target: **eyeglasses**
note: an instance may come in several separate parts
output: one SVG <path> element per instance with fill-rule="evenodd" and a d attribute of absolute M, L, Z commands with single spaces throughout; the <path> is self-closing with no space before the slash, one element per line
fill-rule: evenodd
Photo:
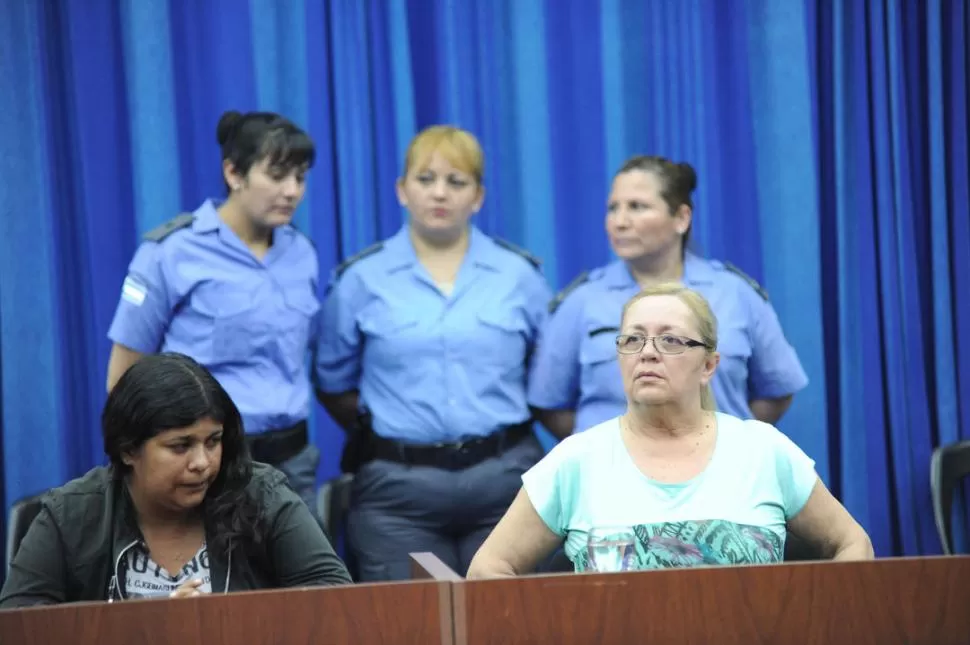
<path fill-rule="evenodd" d="M 669 334 L 651 337 L 637 334 L 630 335 L 617 335 L 616 340 L 616 347 L 619 354 L 636 354 L 641 352 L 648 341 L 652 341 L 655 348 L 660 354 L 673 355 L 681 354 L 694 347 L 710 348 L 706 343 L 683 337 Z"/>

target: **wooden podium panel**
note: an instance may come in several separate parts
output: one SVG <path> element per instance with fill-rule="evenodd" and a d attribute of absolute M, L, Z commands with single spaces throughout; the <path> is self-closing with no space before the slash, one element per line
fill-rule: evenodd
<path fill-rule="evenodd" d="M 970 641 L 970 557 L 930 557 L 838 563 L 834 562 L 688 569 L 610 574 L 566 574 L 454 583 L 455 645 L 505 645 L 512 643 L 571 645 L 667 644 L 756 645 L 816 644 L 821 645 L 967 645 Z"/>
<path fill-rule="evenodd" d="M 452 644 L 452 616 L 450 583 L 428 581 L 241 593 L 172 600 L 140 600 L 110 603 L 81 603 L 42 608 L 0 611 L 0 645 L 281 645 L 370 644 L 406 645 Z"/>

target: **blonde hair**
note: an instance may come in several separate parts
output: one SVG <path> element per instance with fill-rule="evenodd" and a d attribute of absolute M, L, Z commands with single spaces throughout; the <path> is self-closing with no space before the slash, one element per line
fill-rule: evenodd
<path fill-rule="evenodd" d="M 629 300 L 624 306 L 621 317 L 621 329 L 631 307 L 639 301 L 651 296 L 674 296 L 687 306 L 694 318 L 700 340 L 706 344 L 708 354 L 716 351 L 718 338 L 717 320 L 707 301 L 701 294 L 678 283 L 663 283 L 643 289 Z M 716 403 L 709 383 L 701 388 L 701 404 L 703 409 L 712 411 L 716 410 Z"/>
<path fill-rule="evenodd" d="M 478 184 L 482 184 L 484 169 L 484 155 L 478 140 L 469 132 L 456 127 L 444 125 L 436 125 L 427 128 L 413 138 L 406 151 L 404 165 L 404 177 L 414 170 L 422 170 L 427 167 L 433 154 L 437 152 L 455 168 L 473 176 Z"/>

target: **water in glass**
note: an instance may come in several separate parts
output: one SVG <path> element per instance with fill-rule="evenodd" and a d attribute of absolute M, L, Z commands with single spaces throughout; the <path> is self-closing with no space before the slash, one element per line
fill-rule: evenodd
<path fill-rule="evenodd" d="M 590 570 L 598 572 L 615 572 L 634 569 L 636 537 L 632 529 L 623 527 L 597 527 L 589 531 L 587 549 Z"/>

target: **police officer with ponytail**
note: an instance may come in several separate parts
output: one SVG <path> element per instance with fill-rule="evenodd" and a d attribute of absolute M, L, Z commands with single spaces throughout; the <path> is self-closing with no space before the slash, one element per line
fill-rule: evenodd
<path fill-rule="evenodd" d="M 624 413 L 626 403 L 614 345 L 623 304 L 643 289 L 663 283 L 678 282 L 704 296 L 718 319 L 720 363 L 711 385 L 718 410 L 743 419 L 754 418 L 774 425 L 786 411 L 794 395 L 809 382 L 793 347 L 788 343 L 766 293 L 759 284 L 730 263 L 704 258 L 687 249 L 694 213 L 692 195 L 698 180 L 692 166 L 655 156 L 637 156 L 628 160 L 616 173 L 611 188 L 605 222 L 611 248 L 618 260 L 579 276 L 551 301 L 551 314 L 533 361 L 529 384 L 529 402 L 546 428 L 560 437 L 583 431 Z"/>
<path fill-rule="evenodd" d="M 307 422 L 311 397 L 307 355 L 315 335 L 316 319 L 320 306 L 317 295 L 319 273 L 317 253 L 310 241 L 290 223 L 304 195 L 306 175 L 315 160 L 315 145 L 307 133 L 280 115 L 266 112 L 239 113 L 231 110 L 222 116 L 217 127 L 223 176 L 229 195 L 223 200 L 208 199 L 193 212 L 181 214 L 145 235 L 131 262 L 108 336 L 113 344 L 108 366 L 107 388 L 109 393 L 123 373 L 143 355 L 161 352 L 182 352 L 205 366 L 220 382 L 240 410 L 252 458 L 281 468 L 298 494 L 313 509 L 319 451 L 308 441 Z"/>

